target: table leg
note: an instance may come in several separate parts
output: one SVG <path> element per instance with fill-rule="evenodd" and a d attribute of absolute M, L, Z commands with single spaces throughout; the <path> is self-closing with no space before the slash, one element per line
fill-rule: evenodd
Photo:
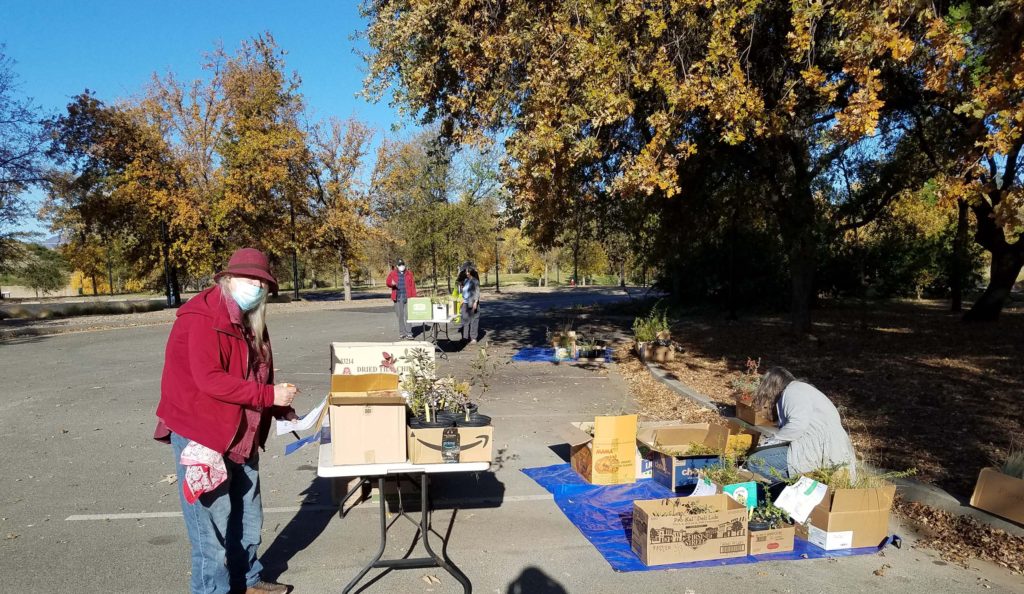
<path fill-rule="evenodd" d="M 423 536 L 423 544 L 426 551 L 436 562 L 438 566 L 453 576 L 463 587 L 465 594 L 472 594 L 472 585 L 467 576 L 445 556 L 438 555 L 431 547 L 429 541 L 431 509 L 428 496 L 429 476 L 424 472 L 421 476 L 421 506 L 420 529 Z M 445 541 L 442 545 L 446 548 L 447 544 Z"/>
<path fill-rule="evenodd" d="M 386 497 L 384 496 L 385 478 L 382 476 L 378 478 L 378 493 L 380 504 L 380 544 L 377 552 L 373 559 L 350 581 L 343 591 L 344 594 L 348 594 L 369 571 L 377 565 L 384 553 L 386 546 L 387 520 L 386 519 L 387 514 Z"/>

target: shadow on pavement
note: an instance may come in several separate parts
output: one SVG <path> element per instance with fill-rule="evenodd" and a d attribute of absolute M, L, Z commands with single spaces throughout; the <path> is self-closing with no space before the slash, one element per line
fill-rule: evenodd
<path fill-rule="evenodd" d="M 557 581 L 550 577 L 545 572 L 534 566 L 530 566 L 523 570 L 515 580 L 509 584 L 506 594 L 567 594 L 567 590 Z"/>

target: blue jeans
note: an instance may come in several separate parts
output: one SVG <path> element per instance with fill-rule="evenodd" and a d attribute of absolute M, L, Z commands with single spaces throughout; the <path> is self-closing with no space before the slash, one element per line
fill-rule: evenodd
<path fill-rule="evenodd" d="M 191 594 L 223 594 L 257 584 L 263 567 L 257 557 L 261 539 L 263 516 L 258 469 L 258 454 L 242 465 L 225 458 L 228 478 L 212 492 L 204 493 L 193 505 L 186 502 L 181 486 L 184 482 L 185 467 L 178 463 L 182 452 L 190 440 L 172 432 L 171 436 L 178 481 L 178 490 L 188 535 L 191 545 Z"/>
<path fill-rule="evenodd" d="M 748 457 L 746 464 L 748 469 L 767 478 L 772 479 L 772 482 L 779 482 L 781 478 L 789 478 L 788 463 L 788 444 L 783 443 L 775 446 L 767 447 L 756 452 Z M 775 473 L 771 472 L 774 468 Z"/>

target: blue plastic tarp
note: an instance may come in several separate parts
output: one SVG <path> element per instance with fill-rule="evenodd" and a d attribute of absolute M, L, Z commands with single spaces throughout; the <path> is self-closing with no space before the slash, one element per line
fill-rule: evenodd
<path fill-rule="evenodd" d="M 668 488 L 650 479 L 643 479 L 631 484 L 606 486 L 591 485 L 585 481 L 566 463 L 552 466 L 524 469 L 525 473 L 553 495 L 556 504 L 566 516 L 600 552 L 615 571 L 623 572 L 706 567 L 754 563 L 760 560 L 789 560 L 843 557 L 876 553 L 879 549 L 875 547 L 834 551 L 826 551 L 797 537 L 792 552 L 647 567 L 632 550 L 630 545 L 633 501 L 678 496 Z"/>
<path fill-rule="evenodd" d="M 555 349 L 548 347 L 525 347 L 519 349 L 512 357 L 512 361 L 523 362 L 552 362 L 575 361 L 577 359 L 559 359 L 555 357 Z M 604 362 L 611 362 L 611 350 L 606 348 L 604 354 Z"/>

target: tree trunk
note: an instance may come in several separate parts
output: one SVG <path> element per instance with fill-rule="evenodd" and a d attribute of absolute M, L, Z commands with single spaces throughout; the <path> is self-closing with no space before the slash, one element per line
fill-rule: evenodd
<path fill-rule="evenodd" d="M 620 263 L 619 271 L 620 283 L 619 283 L 621 288 L 625 288 L 626 286 L 625 260 Z"/>
<path fill-rule="evenodd" d="M 95 273 L 94 272 L 91 276 L 92 284 L 93 295 L 94 297 L 98 297 L 98 292 L 97 281 Z M 37 293 L 37 298 L 38 296 L 38 291 Z"/>
<path fill-rule="evenodd" d="M 348 302 L 352 301 L 352 296 L 351 277 L 350 268 L 347 263 L 342 263 L 342 280 L 344 287 L 344 301 Z"/>
<path fill-rule="evenodd" d="M 544 265 L 543 286 L 547 287 L 549 283 L 549 265 L 546 261 Z"/>
<path fill-rule="evenodd" d="M 993 321 L 997 320 L 1024 263 L 1024 252 L 1018 248 L 1019 244 L 1014 244 L 1002 249 L 993 250 L 990 271 L 990 280 L 984 292 L 964 316 L 964 321 L 971 322 Z"/>
<path fill-rule="evenodd" d="M 432 240 L 431 244 L 432 266 L 433 288 L 435 296 L 437 293 L 437 268 L 436 245 L 436 241 Z"/>
<path fill-rule="evenodd" d="M 108 272 L 108 287 L 110 296 L 114 296 L 114 284 L 113 277 L 112 262 L 111 249 L 109 245 L 107 246 Z"/>
<path fill-rule="evenodd" d="M 956 234 L 954 239 L 952 269 L 950 286 L 951 292 L 951 311 L 956 312 L 962 312 L 963 283 L 968 263 L 967 249 L 968 233 L 968 205 L 966 201 L 958 198 L 958 213 Z"/>

